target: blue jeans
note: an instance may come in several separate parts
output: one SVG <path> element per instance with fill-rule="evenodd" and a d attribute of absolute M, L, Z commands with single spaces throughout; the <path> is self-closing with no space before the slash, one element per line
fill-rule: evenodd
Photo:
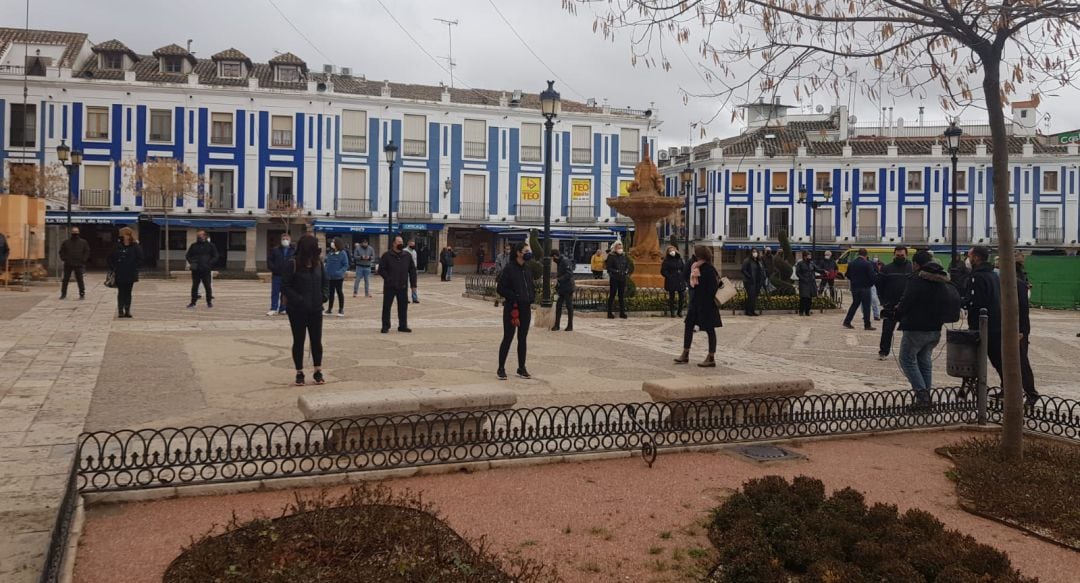
<path fill-rule="evenodd" d="M 876 287 L 871 287 L 871 304 L 872 314 L 875 319 L 879 319 L 880 315 L 880 302 L 876 291 Z"/>
<path fill-rule="evenodd" d="M 904 331 L 899 350 L 899 363 L 902 370 L 915 392 L 919 401 L 927 401 L 929 397 L 929 391 L 932 386 L 932 379 L 933 351 L 940 341 L 941 333 L 939 329 L 938 331 Z"/>
<path fill-rule="evenodd" d="M 364 285 L 365 296 L 370 296 L 370 289 L 369 291 L 371 268 L 367 267 L 358 266 L 356 269 L 356 276 L 354 280 L 354 287 L 353 294 L 354 296 L 358 294 L 359 286 L 362 278 Z"/>
<path fill-rule="evenodd" d="M 864 324 L 864 327 L 870 327 L 870 320 L 871 288 L 851 289 L 852 301 L 844 321 L 845 325 L 851 323 L 857 311 L 861 306 Z"/>
<path fill-rule="evenodd" d="M 282 280 L 281 276 L 273 275 L 271 281 L 271 295 L 270 310 L 273 311 L 285 312 L 284 306 L 282 306 L 280 302 L 282 291 Z"/>
<path fill-rule="evenodd" d="M 416 289 L 412 289 L 411 294 L 411 298 L 413 302 L 418 303 L 419 299 L 418 297 L 418 293 Z"/>

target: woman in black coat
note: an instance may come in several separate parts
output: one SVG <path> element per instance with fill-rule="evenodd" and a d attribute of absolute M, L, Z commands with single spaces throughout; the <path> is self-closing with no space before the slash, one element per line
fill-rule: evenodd
<path fill-rule="evenodd" d="M 671 317 L 682 317 L 682 313 L 685 302 L 686 283 L 685 278 L 685 263 L 674 246 L 668 246 L 665 257 L 661 266 L 661 274 L 664 278 L 664 285 L 668 295 L 668 310 Z M 675 299 L 678 294 L 678 306 L 676 311 Z"/>
<path fill-rule="evenodd" d="M 712 254 L 709 248 L 699 245 L 694 248 L 695 262 L 691 265 L 690 276 L 691 299 L 685 320 L 684 339 L 684 349 L 680 357 L 675 359 L 674 363 L 681 364 L 689 363 L 689 352 L 692 342 L 695 325 L 708 335 L 708 355 L 705 361 L 699 363 L 699 367 L 716 367 L 715 356 L 717 341 L 715 327 L 723 327 L 718 307 L 715 302 L 715 295 L 720 285 L 720 277 L 712 262 Z"/>
<path fill-rule="evenodd" d="M 497 377 L 501 380 L 506 380 L 505 364 L 509 354 L 510 347 L 516 333 L 517 339 L 517 353 L 518 363 L 517 376 L 527 379 L 531 378 L 526 368 L 527 338 L 531 321 L 531 305 L 535 298 L 535 284 L 526 264 L 534 256 L 527 242 L 515 242 L 511 249 L 509 262 L 498 277 L 497 292 L 504 299 L 503 322 L 503 337 L 500 345 Z"/>
<path fill-rule="evenodd" d="M 140 244 L 135 239 L 134 231 L 127 226 L 119 230 L 119 243 L 109 257 L 109 266 L 113 273 L 116 287 L 118 291 L 118 318 L 132 318 L 131 312 L 132 292 L 134 283 L 138 281 L 139 269 L 143 261 L 143 255 Z"/>
<path fill-rule="evenodd" d="M 796 265 L 795 272 L 798 281 L 799 297 L 800 295 L 799 316 L 811 316 L 812 299 L 816 296 L 817 290 L 815 279 L 815 275 L 817 270 L 811 259 L 811 254 L 808 252 L 803 252 L 803 260 Z"/>
<path fill-rule="evenodd" d="M 325 382 L 321 369 L 323 348 L 321 340 L 323 321 L 323 305 L 329 298 L 329 281 L 322 262 L 316 238 L 312 235 L 306 234 L 299 239 L 295 256 L 285 264 L 282 280 L 282 293 L 286 300 L 286 308 L 293 339 L 292 354 L 296 371 L 295 384 L 300 387 L 305 384 L 303 368 L 305 337 L 309 337 L 314 368 L 313 381 L 320 385 Z"/>

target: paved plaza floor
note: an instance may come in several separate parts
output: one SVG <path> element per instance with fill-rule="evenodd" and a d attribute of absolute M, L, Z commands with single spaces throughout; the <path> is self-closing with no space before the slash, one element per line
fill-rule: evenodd
<path fill-rule="evenodd" d="M 326 318 L 324 366 L 329 382 L 322 386 L 293 387 L 288 320 L 281 316 L 267 317 L 269 285 L 251 281 L 217 281 L 215 308 L 186 309 L 190 286 L 188 280 L 139 282 L 134 289 L 133 319 L 115 319 L 115 291 L 102 286 L 102 274 L 91 274 L 86 301 L 58 301 L 56 284 L 38 284 L 26 292 L 0 291 L 0 582 L 34 581 L 64 484 L 75 439 L 81 431 L 299 419 L 296 400 L 299 394 L 399 387 L 428 387 L 495 382 L 501 310 L 486 302 L 462 297 L 463 278 L 446 283 L 431 275 L 420 278 L 421 304 L 409 306 L 411 333 L 379 334 L 380 298 L 346 298 L 346 318 Z M 820 393 L 907 388 L 894 356 L 881 362 L 877 358 L 878 332 L 842 329 L 840 313 L 815 314 L 809 319 L 785 313 L 754 318 L 726 314 L 719 335 L 718 369 L 672 364 L 682 345 L 682 320 L 634 315 L 628 321 L 580 316 L 572 333 L 534 329 L 529 336 L 529 381 L 513 377 L 505 384 L 519 393 L 521 406 L 639 401 L 648 399 L 640 390 L 642 381 L 685 375 L 778 372 L 811 377 Z M 1040 392 L 1080 399 L 1080 312 L 1035 312 L 1032 317 L 1031 355 Z M 936 355 L 935 384 L 956 384 L 944 374 L 944 347 Z M 692 363 L 705 357 L 705 337 L 696 337 Z M 512 350 L 508 370 L 516 365 Z"/>

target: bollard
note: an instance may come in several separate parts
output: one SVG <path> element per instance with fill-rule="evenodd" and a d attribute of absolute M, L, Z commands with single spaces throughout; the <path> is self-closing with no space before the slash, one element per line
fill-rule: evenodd
<path fill-rule="evenodd" d="M 988 372 L 987 368 L 988 354 L 988 311 L 984 308 L 980 310 L 979 321 L 979 343 L 978 372 L 976 389 L 977 397 L 977 424 L 984 427 L 987 423 L 987 376 Z"/>

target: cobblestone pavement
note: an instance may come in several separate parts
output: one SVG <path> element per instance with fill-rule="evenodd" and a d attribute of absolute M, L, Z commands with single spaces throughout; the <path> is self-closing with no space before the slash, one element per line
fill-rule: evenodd
<path fill-rule="evenodd" d="M 83 430 L 297 419 L 296 398 L 299 394 L 407 386 L 420 387 L 493 382 L 502 313 L 490 303 L 462 297 L 463 279 L 445 284 L 434 277 L 421 278 L 421 304 L 409 306 L 412 334 L 378 332 L 381 298 L 346 298 L 346 318 L 326 317 L 324 338 L 327 385 L 293 388 L 288 321 L 282 316 L 267 317 L 268 285 L 250 281 L 217 281 L 215 307 L 186 310 L 190 285 L 185 281 L 143 281 L 135 286 L 132 320 L 115 319 L 115 292 L 101 286 L 101 275 L 90 275 L 87 301 L 56 300 L 56 285 L 42 284 L 26 292 L 0 292 L 0 581 L 18 583 L 36 580 L 77 435 Z M 572 333 L 533 329 L 529 337 L 529 368 L 534 380 L 511 379 L 506 385 L 519 392 L 521 406 L 643 400 L 641 381 L 678 376 L 775 371 L 812 377 L 821 393 L 907 388 L 894 357 L 877 360 L 878 332 L 842 329 L 840 313 L 801 318 L 784 313 L 755 318 L 725 314 L 725 326 L 719 333 L 718 370 L 671 364 L 681 348 L 683 322 L 669 318 L 636 316 L 624 321 L 579 315 Z M 1041 392 L 1079 399 L 1080 314 L 1073 312 L 1034 312 L 1031 354 Z M 936 355 L 935 382 L 940 385 L 956 382 L 944 375 L 944 348 Z M 705 336 L 697 335 L 692 359 L 704 357 Z M 517 365 L 513 351 L 507 369 Z"/>

